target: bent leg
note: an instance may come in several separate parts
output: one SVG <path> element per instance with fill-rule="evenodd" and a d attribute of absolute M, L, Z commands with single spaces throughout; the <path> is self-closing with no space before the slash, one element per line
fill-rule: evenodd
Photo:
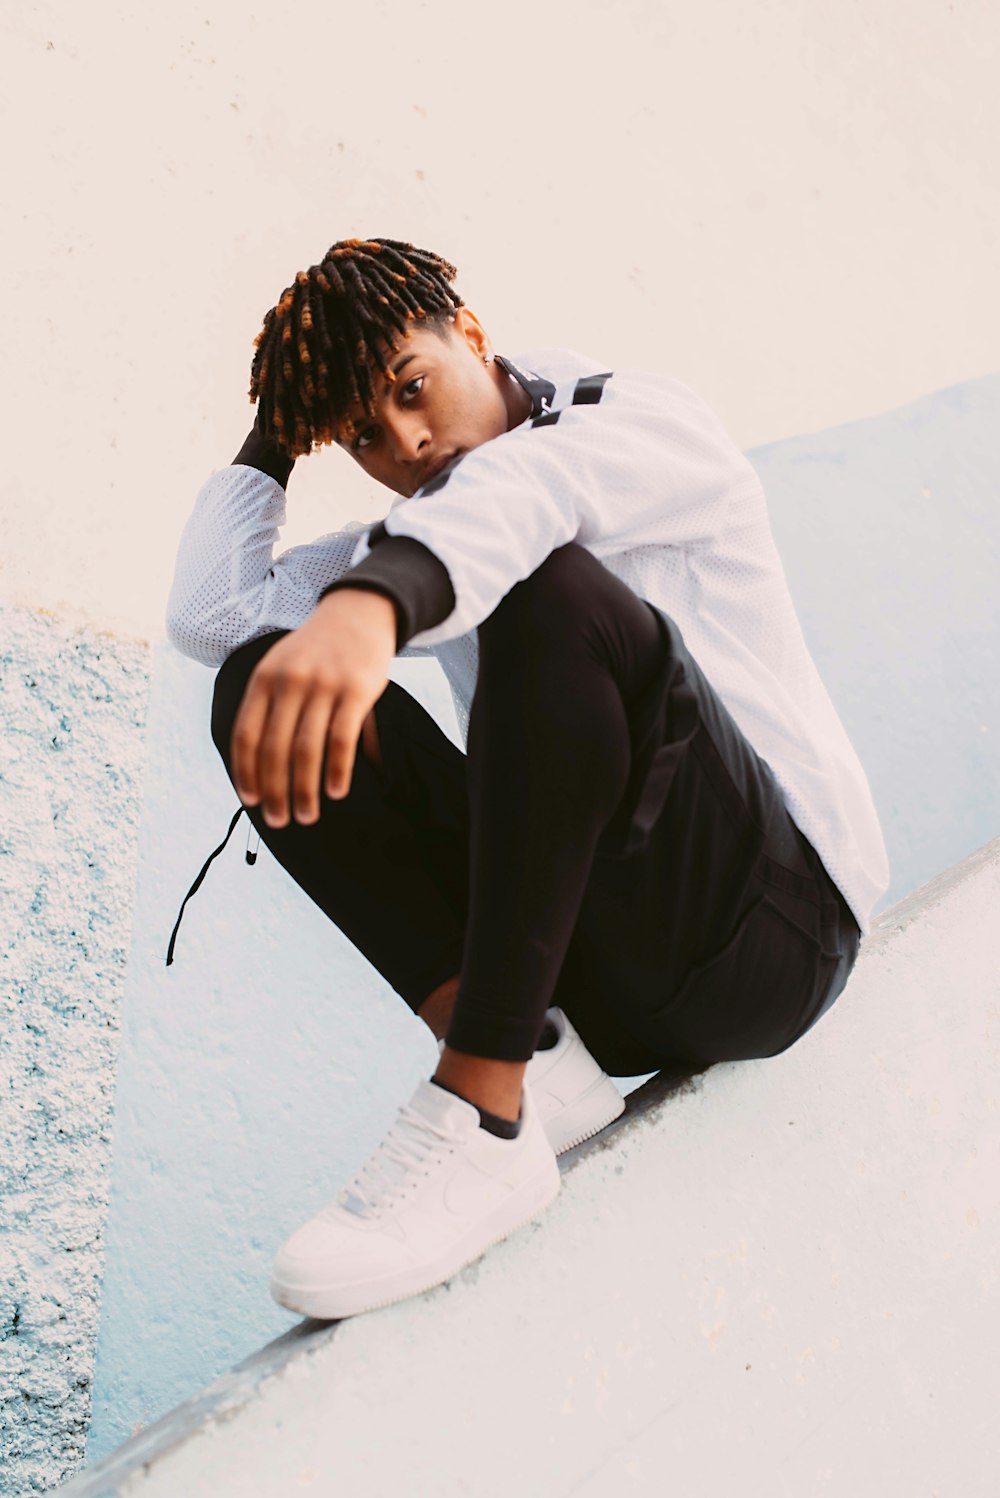
<path fill-rule="evenodd" d="M 632 775 L 634 726 L 629 717 L 663 663 L 663 638 L 652 609 L 583 548 L 572 543 L 552 553 L 533 575 L 516 585 L 479 629 L 479 674 L 469 724 L 470 884 L 469 915 L 458 996 L 446 1039 L 450 1049 L 496 1060 L 526 1061 L 535 1048 L 573 931 L 599 839 L 624 796 Z"/>
<path fill-rule="evenodd" d="M 844 987 L 858 950 L 858 925 L 811 845 L 791 817 L 771 767 L 758 756 L 688 650 L 674 620 L 657 610 L 668 641 L 668 665 L 649 702 L 648 774 L 629 836 L 599 849 L 556 993 L 592 1054 L 614 1075 L 627 1075 L 680 1065 L 699 1069 L 718 1061 L 771 1056 L 793 1044 L 821 1017 Z"/>
<path fill-rule="evenodd" d="M 480 673 L 469 732 L 471 845 L 470 912 L 457 1001 L 446 1040 L 456 1051 L 512 1060 L 531 1056 L 548 1003 L 563 1006 L 600 1065 L 617 1075 L 775 1054 L 802 1037 L 841 992 L 857 953 L 858 927 L 814 850 L 790 817 L 781 789 L 692 658 L 674 621 L 639 598 L 582 548 L 569 545 L 511 591 L 480 629 Z"/>

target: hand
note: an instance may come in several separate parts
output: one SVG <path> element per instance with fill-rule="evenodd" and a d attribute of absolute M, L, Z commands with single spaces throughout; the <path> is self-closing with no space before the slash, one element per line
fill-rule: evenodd
<path fill-rule="evenodd" d="M 259 424 L 260 411 L 258 406 L 257 417 L 241 448 L 233 460 L 233 464 L 255 467 L 273 477 L 285 489 L 295 461 L 270 437 L 265 437 L 261 432 Z"/>
<path fill-rule="evenodd" d="M 295 821 L 307 825 L 318 821 L 324 752 L 326 756 L 325 791 L 334 800 L 345 796 L 350 787 L 356 751 L 365 718 L 388 684 L 388 666 L 396 651 L 397 620 L 395 607 L 389 598 L 366 589 L 343 588 L 322 599 L 307 622 L 281 639 L 263 656 L 250 677 L 232 730 L 231 759 L 236 792 L 245 806 L 261 804 L 264 820 L 274 828 L 288 824 L 290 787 Z"/>

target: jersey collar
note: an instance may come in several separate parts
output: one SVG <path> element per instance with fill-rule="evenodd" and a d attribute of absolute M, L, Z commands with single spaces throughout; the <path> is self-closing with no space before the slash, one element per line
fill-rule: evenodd
<path fill-rule="evenodd" d="M 519 383 L 532 400 L 531 419 L 550 411 L 557 389 L 552 382 L 543 378 L 536 373 L 522 370 L 509 358 L 496 353 L 495 359 L 507 373 Z"/>

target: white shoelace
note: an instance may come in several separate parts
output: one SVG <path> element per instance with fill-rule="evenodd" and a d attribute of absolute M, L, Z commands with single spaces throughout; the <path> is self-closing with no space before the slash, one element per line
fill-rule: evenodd
<path fill-rule="evenodd" d="M 408 1104 L 402 1104 L 397 1118 L 380 1144 L 361 1168 L 352 1182 L 343 1189 L 327 1211 L 345 1209 L 365 1217 L 376 1215 L 401 1193 L 416 1170 L 433 1156 L 448 1152 L 455 1142 L 455 1135 L 439 1128 Z"/>

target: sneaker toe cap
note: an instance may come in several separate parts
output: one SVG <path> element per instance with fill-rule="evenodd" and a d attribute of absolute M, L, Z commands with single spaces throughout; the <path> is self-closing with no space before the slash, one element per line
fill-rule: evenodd
<path fill-rule="evenodd" d="M 399 1238 L 383 1225 L 380 1232 L 365 1231 L 372 1225 L 366 1223 L 355 1226 L 343 1221 L 314 1221 L 297 1229 L 280 1247 L 273 1261 L 272 1279 L 282 1284 L 314 1284 L 330 1277 L 340 1278 L 371 1277 L 383 1270 L 397 1268 L 403 1255 Z"/>

